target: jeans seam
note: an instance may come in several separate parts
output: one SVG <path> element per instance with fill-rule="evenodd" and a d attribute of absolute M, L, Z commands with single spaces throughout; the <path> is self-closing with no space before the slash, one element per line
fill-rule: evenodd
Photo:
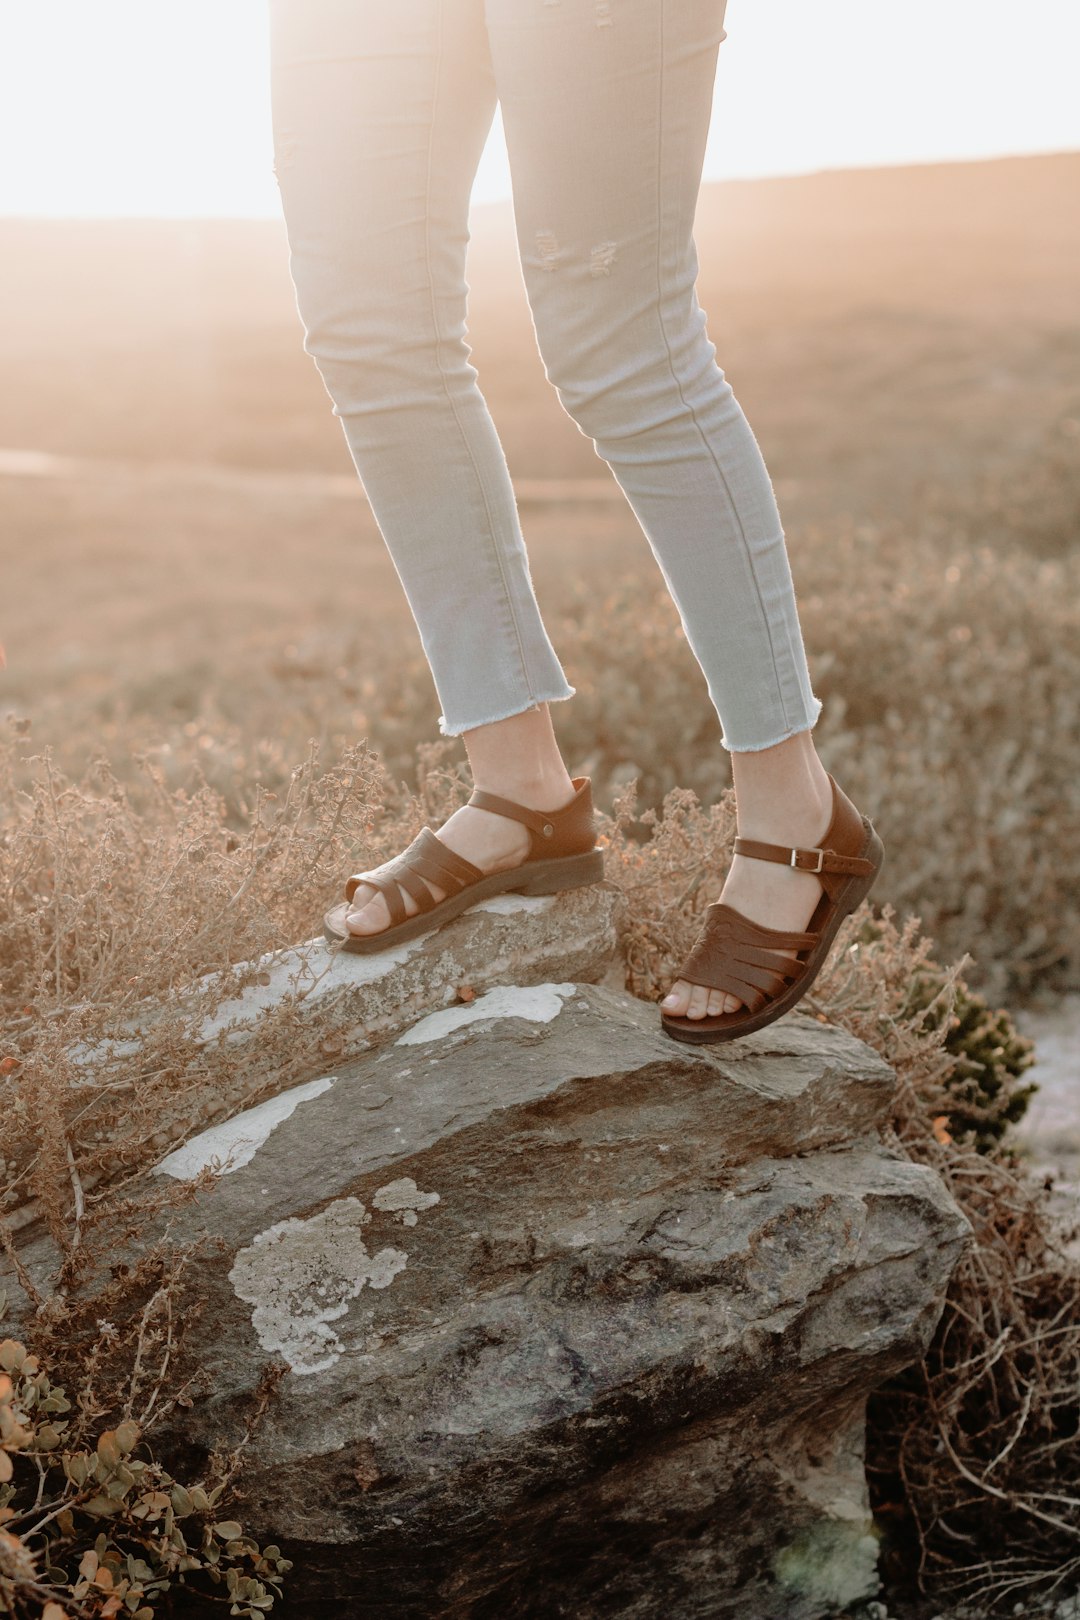
<path fill-rule="evenodd" d="M 780 678 L 772 630 L 756 570 L 754 558 L 738 508 L 722 466 L 701 424 L 692 401 L 687 400 L 674 361 L 665 321 L 663 298 L 662 260 L 664 232 L 663 197 L 663 112 L 665 77 L 665 0 L 660 0 L 659 10 L 660 30 L 657 123 L 657 238 L 656 271 L 658 320 L 670 371 L 684 409 L 688 412 L 721 481 L 739 531 L 767 634 L 784 724 L 791 725 Z"/>
<path fill-rule="evenodd" d="M 436 117 L 444 49 L 444 4 L 439 0 L 436 6 L 437 22 L 437 42 L 425 180 L 425 212 L 424 233 L 425 255 L 431 310 L 434 349 L 440 378 L 466 453 L 472 465 L 484 506 L 488 530 L 518 648 L 519 658 L 531 706 L 536 704 L 521 631 L 498 544 L 495 538 L 495 525 L 485 480 L 460 416 L 457 403 L 449 386 L 443 361 L 442 344 L 435 298 L 435 288 L 430 240 L 431 221 L 432 169 Z"/>

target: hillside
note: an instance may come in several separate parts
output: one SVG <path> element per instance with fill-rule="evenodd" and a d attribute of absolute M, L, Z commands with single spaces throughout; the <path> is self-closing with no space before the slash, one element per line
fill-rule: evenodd
<path fill-rule="evenodd" d="M 851 512 L 889 509 L 1037 453 L 1050 423 L 1077 405 L 1080 341 L 1080 153 L 705 184 L 698 211 L 699 293 L 718 352 L 797 518 L 824 516 L 841 500 Z M 0 444 L 81 454 L 223 462 L 246 466 L 351 472 L 343 439 L 311 360 L 302 351 L 282 221 L 25 221 L 0 219 L 0 371 Z M 474 208 L 469 270 L 473 354 L 516 477 L 603 476 L 591 447 L 561 410 L 538 357 L 517 261 L 510 203 Z"/>

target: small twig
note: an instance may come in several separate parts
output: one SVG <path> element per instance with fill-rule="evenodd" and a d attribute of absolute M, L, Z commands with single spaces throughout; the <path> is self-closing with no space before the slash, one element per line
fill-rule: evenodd
<path fill-rule="evenodd" d="M 27 1297 L 37 1309 L 43 1308 L 46 1301 L 34 1284 L 15 1248 L 11 1235 L 6 1223 L 0 1220 L 0 1247 L 10 1261 L 16 1273 L 19 1283 Z"/>
<path fill-rule="evenodd" d="M 65 1137 L 66 1156 L 73 1190 L 74 1201 L 75 1226 L 70 1250 L 74 1252 L 79 1246 L 81 1235 L 81 1227 L 85 1212 L 85 1202 L 83 1189 L 76 1165 L 70 1139 Z"/>

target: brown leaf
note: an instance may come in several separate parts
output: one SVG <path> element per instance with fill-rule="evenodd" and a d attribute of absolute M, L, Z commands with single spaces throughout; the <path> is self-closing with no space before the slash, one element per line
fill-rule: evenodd
<path fill-rule="evenodd" d="M 97 1443 L 97 1455 L 109 1466 L 115 1468 L 122 1461 L 122 1451 L 115 1430 L 106 1430 L 99 1437 Z"/>

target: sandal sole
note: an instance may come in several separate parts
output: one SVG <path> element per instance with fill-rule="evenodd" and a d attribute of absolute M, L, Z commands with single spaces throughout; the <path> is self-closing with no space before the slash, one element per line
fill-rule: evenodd
<path fill-rule="evenodd" d="M 824 925 L 821 938 L 808 955 L 804 972 L 794 984 L 755 1013 L 740 1017 L 738 1012 L 708 1015 L 698 1019 L 661 1013 L 662 1028 L 673 1038 L 694 1044 L 712 1044 L 734 1039 L 763 1028 L 793 1008 L 807 992 L 823 967 L 841 923 L 857 908 L 875 883 L 884 865 L 884 847 L 869 818 L 863 815 L 862 820 L 869 836 L 858 854 L 875 862 L 872 874 L 850 877 L 835 904 L 831 920 Z"/>
<path fill-rule="evenodd" d="M 337 918 L 343 926 L 350 902 L 342 902 L 324 916 L 324 937 L 344 951 L 362 954 L 374 954 L 433 931 L 485 898 L 506 893 L 516 893 L 528 896 L 545 896 L 599 882 L 604 878 L 604 858 L 602 849 L 598 848 L 570 856 L 524 863 L 520 866 L 490 874 L 428 910 L 415 914 L 402 923 L 370 935 L 354 935 L 332 921 Z"/>

